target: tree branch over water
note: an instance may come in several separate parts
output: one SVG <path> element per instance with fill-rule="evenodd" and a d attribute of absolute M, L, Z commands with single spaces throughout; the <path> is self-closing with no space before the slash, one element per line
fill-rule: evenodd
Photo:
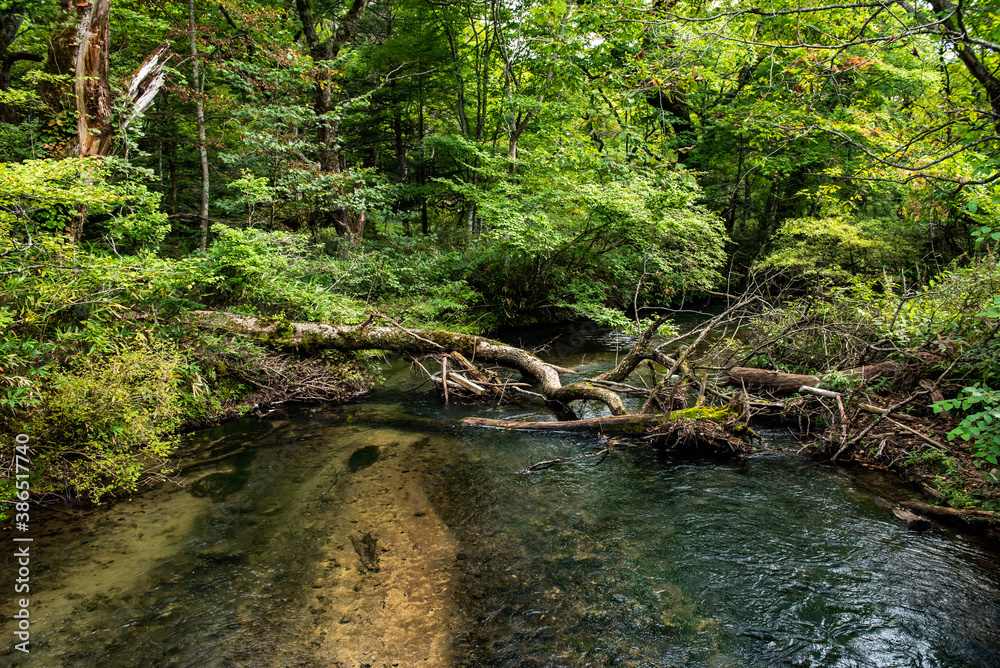
<path fill-rule="evenodd" d="M 583 383 L 562 385 L 558 373 L 553 367 L 527 351 L 484 337 L 440 330 L 415 332 L 401 327 L 374 327 L 367 324 L 338 326 L 316 323 L 298 323 L 223 312 L 197 311 L 192 314 L 196 324 L 203 327 L 220 329 L 248 336 L 281 347 L 311 350 L 334 349 L 343 351 L 384 350 L 411 353 L 440 352 L 456 352 L 479 361 L 487 361 L 516 369 L 534 378 L 541 384 L 543 394 L 548 401 L 563 404 L 576 400 L 596 400 L 606 404 L 614 415 L 623 415 L 627 412 L 618 394 L 610 390 Z"/>

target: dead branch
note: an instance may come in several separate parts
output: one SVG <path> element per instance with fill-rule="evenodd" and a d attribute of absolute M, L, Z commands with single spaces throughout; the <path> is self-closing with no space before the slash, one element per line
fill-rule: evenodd
<path fill-rule="evenodd" d="M 361 325 L 362 330 L 373 317 L 384 319 L 397 328 L 418 340 L 428 344 L 440 350 L 443 350 L 443 346 L 420 336 L 413 330 L 407 329 L 391 318 L 382 314 L 373 312 L 367 321 Z"/>
<path fill-rule="evenodd" d="M 542 461 L 527 467 L 519 473 L 523 475 L 538 470 L 548 469 L 560 464 L 565 463 L 583 458 L 602 457 L 601 463 L 603 459 L 612 449 L 606 448 L 596 453 L 590 453 L 572 457 L 564 458 L 562 457 L 550 460 Z"/>

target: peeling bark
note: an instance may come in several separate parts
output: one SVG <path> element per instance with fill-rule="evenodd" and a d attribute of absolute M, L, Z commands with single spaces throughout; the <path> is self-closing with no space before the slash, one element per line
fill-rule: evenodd
<path fill-rule="evenodd" d="M 110 0 L 94 0 L 87 2 L 60 0 L 60 11 L 56 26 L 50 37 L 45 71 L 50 74 L 71 75 L 73 84 L 70 92 L 63 83 L 45 82 L 40 88 L 42 99 L 54 110 L 76 109 L 77 117 L 77 139 L 71 153 L 81 157 L 102 157 L 112 154 L 116 131 L 113 121 L 113 104 L 109 76 L 110 23 Z M 167 59 L 168 45 L 162 45 L 146 59 L 131 79 L 128 93 L 131 109 L 121 122 L 118 129 L 123 131 L 150 106 L 163 83 L 163 68 Z M 79 244 L 88 210 L 84 205 L 74 219 L 70 232 L 73 244 Z"/>
<path fill-rule="evenodd" d="M 77 36 L 78 45 L 74 67 L 75 79 L 74 91 L 78 116 L 78 149 L 81 157 L 110 155 L 112 134 L 112 114 L 111 93 L 108 72 L 108 64 L 110 37 L 110 0 L 94 0 L 78 25 Z"/>
<path fill-rule="evenodd" d="M 584 382 L 562 386 L 557 370 L 537 357 L 521 349 L 484 337 L 438 330 L 420 332 L 399 327 L 370 326 L 371 320 L 361 325 L 339 326 L 317 323 L 297 323 L 222 312 L 198 311 L 192 313 L 195 324 L 202 327 L 220 329 L 244 335 L 281 347 L 308 350 L 334 349 L 343 351 L 386 350 L 409 353 L 457 352 L 474 361 L 487 361 L 516 369 L 538 381 L 547 400 L 554 403 L 566 405 L 575 400 L 594 400 L 602 402 L 618 417 L 627 412 L 618 393 Z"/>

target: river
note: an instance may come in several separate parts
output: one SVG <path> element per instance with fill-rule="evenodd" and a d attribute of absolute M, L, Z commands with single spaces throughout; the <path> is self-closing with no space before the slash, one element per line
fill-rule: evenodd
<path fill-rule="evenodd" d="M 445 406 L 399 362 L 387 368 L 385 385 L 364 403 L 290 418 L 241 421 L 189 436 L 184 447 L 214 461 L 182 473 L 179 481 L 75 518 L 51 511 L 37 527 L 32 546 L 31 654 L 14 651 L 9 614 L 0 663 L 16 666 L 702 666 L 709 668 L 771 666 L 1000 666 L 1000 554 L 971 536 L 941 527 L 915 534 L 890 519 L 873 501 L 873 494 L 900 494 L 892 482 L 814 463 L 796 452 L 799 446 L 787 432 L 763 432 L 764 449 L 741 463 L 678 460 L 621 444 L 599 457 L 607 443 L 580 435 L 540 435 L 460 429 L 453 423 L 466 415 L 544 419 L 544 408 Z M 549 360 L 590 372 L 608 367 L 629 341 L 585 327 L 551 348 Z M 355 546 L 368 535 L 376 541 L 377 571 L 364 567 Z M 522 474 L 530 464 L 559 457 L 579 457 L 554 468 Z M 12 563 L 7 561 L 4 582 L 12 592 Z"/>

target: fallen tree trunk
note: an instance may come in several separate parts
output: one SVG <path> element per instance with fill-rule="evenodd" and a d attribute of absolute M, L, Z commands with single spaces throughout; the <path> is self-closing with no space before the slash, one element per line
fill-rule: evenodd
<path fill-rule="evenodd" d="M 318 323 L 301 323 L 214 311 L 195 311 L 190 314 L 194 324 L 206 328 L 215 328 L 247 336 L 279 347 L 313 351 L 331 349 L 344 351 L 385 350 L 410 353 L 443 353 L 458 352 L 473 362 L 480 360 L 514 368 L 538 381 L 547 401 L 565 405 L 574 400 L 596 400 L 606 404 L 614 415 L 623 416 L 627 412 L 619 395 L 611 390 L 586 383 L 561 384 L 558 371 L 527 351 L 484 337 L 439 330 L 429 331 L 408 329 L 383 316 L 373 315 L 363 324 L 337 326 Z M 376 317 L 388 320 L 393 327 L 374 326 L 372 322 Z"/>
<path fill-rule="evenodd" d="M 804 386 L 815 387 L 819 385 L 820 380 L 819 376 L 787 373 L 763 369 L 743 367 L 735 367 L 728 372 L 728 380 L 730 384 L 739 386 L 743 385 L 768 389 L 774 392 L 791 394 L 799 391 L 799 388 Z"/>
<path fill-rule="evenodd" d="M 944 506 L 937 506 L 917 501 L 903 501 L 902 505 L 913 510 L 929 515 L 947 518 L 958 518 L 970 521 L 982 521 L 996 523 L 1000 523 L 1000 513 L 992 511 L 965 508 L 961 509 Z"/>
<path fill-rule="evenodd" d="M 801 387 L 818 387 L 826 376 L 794 374 L 764 369 L 744 367 L 735 367 L 728 372 L 728 384 L 740 386 L 742 385 L 766 389 L 781 394 L 789 394 L 799 392 Z M 885 376 L 895 374 L 901 366 L 893 362 L 883 362 L 878 364 L 864 366 L 837 373 L 841 376 L 855 376 L 863 381 L 869 381 Z"/>
<path fill-rule="evenodd" d="M 566 421 L 530 422 L 469 417 L 461 419 L 458 423 L 463 426 L 493 428 L 511 430 L 590 432 L 623 435 L 642 435 L 649 429 L 667 422 L 670 417 L 666 414 L 630 414 L 618 416 Z"/>

